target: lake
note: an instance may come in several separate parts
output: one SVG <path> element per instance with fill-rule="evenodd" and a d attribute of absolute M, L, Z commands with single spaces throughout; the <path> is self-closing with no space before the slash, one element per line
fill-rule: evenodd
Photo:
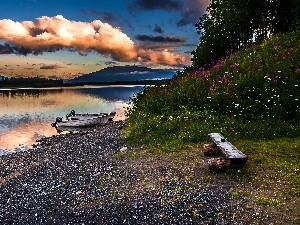
<path fill-rule="evenodd" d="M 58 117 L 65 117 L 72 109 L 77 113 L 91 113 L 110 112 L 114 111 L 117 113 L 114 120 L 124 119 L 124 113 L 128 105 L 131 98 L 137 93 L 142 90 L 144 86 L 82 86 L 78 87 L 48 88 L 34 89 L 36 88 L 12 89 L 0 89 L 0 155 L 26 150 L 40 138 L 59 134 L 56 129 L 50 125 Z"/>

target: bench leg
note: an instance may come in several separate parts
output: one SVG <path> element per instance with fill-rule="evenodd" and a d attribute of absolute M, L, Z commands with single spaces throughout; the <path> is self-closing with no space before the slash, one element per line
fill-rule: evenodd
<path fill-rule="evenodd" d="M 220 153 L 220 149 L 213 143 L 211 144 L 204 144 L 204 146 L 203 151 L 204 155 L 209 156 L 215 155 L 219 153 Z"/>

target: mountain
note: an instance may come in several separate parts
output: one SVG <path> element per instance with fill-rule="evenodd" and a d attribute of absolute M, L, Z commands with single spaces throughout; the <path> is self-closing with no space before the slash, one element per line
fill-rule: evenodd
<path fill-rule="evenodd" d="M 135 66 L 111 66 L 113 67 L 108 67 L 104 69 L 94 72 L 75 78 L 66 82 L 71 83 L 82 83 L 103 82 L 129 81 L 151 80 L 170 79 L 175 74 L 176 70 L 164 69 L 152 69 L 147 67 Z"/>

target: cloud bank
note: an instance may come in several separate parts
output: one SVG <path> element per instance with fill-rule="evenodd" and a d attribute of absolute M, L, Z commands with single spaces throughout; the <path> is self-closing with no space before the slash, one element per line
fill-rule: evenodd
<path fill-rule="evenodd" d="M 159 0 L 136 0 L 135 3 L 135 7 L 140 10 L 154 10 L 159 9 L 169 11 L 169 12 L 174 11 L 180 10 L 183 6 L 180 0 L 163 0 L 165 1 Z"/>
<path fill-rule="evenodd" d="M 210 2 L 210 0 L 184 0 L 185 4 L 185 6 L 181 12 L 181 19 L 177 22 L 177 26 L 185 26 L 189 24 L 193 24 L 194 25 L 197 21 L 198 23 L 199 18 L 206 12 L 206 8 L 207 8 Z"/>
<path fill-rule="evenodd" d="M 174 43 L 172 42 L 179 43 L 184 43 L 185 39 L 179 37 L 165 36 L 161 36 L 145 35 L 137 35 L 136 38 L 137 40 L 145 42 L 156 42 L 165 43 L 163 42 L 170 43 Z"/>
<path fill-rule="evenodd" d="M 180 13 L 180 18 L 176 23 L 178 27 L 181 27 L 189 25 L 194 25 L 205 12 L 210 2 L 210 0 L 163 0 L 165 1 L 159 0 L 134 0 L 132 4 L 129 6 L 129 10 L 132 12 L 140 11 L 144 10 L 151 11 L 157 10 L 161 10 L 169 12 L 175 12 L 175 11 Z"/>
<path fill-rule="evenodd" d="M 61 68 L 66 68 L 55 64 L 53 65 L 44 65 L 40 66 L 40 69 L 47 70 L 55 70 Z"/>
<path fill-rule="evenodd" d="M 186 65 L 190 63 L 190 58 L 164 51 L 157 51 L 146 49 L 136 44 L 119 28 L 114 27 L 107 23 L 96 20 L 90 23 L 66 20 L 61 14 L 54 17 L 44 16 L 37 18 L 35 22 L 31 21 L 16 22 L 8 19 L 0 20 L 0 40 L 5 40 L 10 44 L 0 45 L 0 54 L 5 54 L 16 53 L 26 55 L 30 53 L 38 54 L 44 52 L 51 52 L 65 49 L 74 50 L 83 55 L 91 51 L 95 51 L 116 61 L 125 62 L 137 62 L 148 65 L 154 65 L 156 64 L 172 66 L 181 65 Z"/>

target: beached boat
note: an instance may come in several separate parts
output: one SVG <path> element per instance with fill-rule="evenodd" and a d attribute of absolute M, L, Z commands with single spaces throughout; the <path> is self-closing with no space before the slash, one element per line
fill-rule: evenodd
<path fill-rule="evenodd" d="M 65 119 L 64 121 L 62 117 L 57 117 L 55 122 L 51 124 L 52 126 L 57 128 L 60 127 L 86 127 L 106 124 L 108 121 L 112 120 L 114 116 L 117 113 L 113 112 L 109 114 L 108 113 L 90 114 L 75 114 L 75 110 L 74 113 L 66 115 L 66 121 Z"/>
<path fill-rule="evenodd" d="M 102 118 L 100 120 L 104 118 L 104 120 L 102 121 L 99 122 L 101 123 L 106 123 L 108 121 L 114 120 L 113 119 L 116 114 L 116 112 L 106 113 L 97 113 L 89 114 L 90 113 L 83 114 L 79 114 L 74 112 L 76 111 L 72 110 L 69 115 L 68 113 L 66 116 L 67 121 L 68 120 L 73 120 L 84 119 L 94 117 L 98 117 Z M 106 118 L 108 120 L 106 121 L 105 121 Z"/>

